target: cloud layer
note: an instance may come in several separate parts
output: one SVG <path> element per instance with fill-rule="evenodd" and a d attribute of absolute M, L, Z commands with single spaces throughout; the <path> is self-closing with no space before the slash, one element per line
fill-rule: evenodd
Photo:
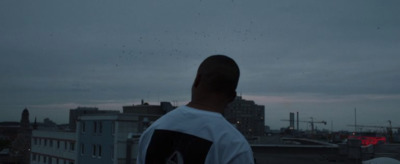
<path fill-rule="evenodd" d="M 2 60 L 0 60 L 0 108 L 2 112 L 0 120 L 19 120 L 20 113 L 25 106 L 33 110 L 32 114 L 42 117 L 54 117 L 56 121 L 65 122 L 68 109 L 86 105 L 117 109 L 122 109 L 118 105 L 137 103 L 142 99 L 152 102 L 165 101 L 177 101 L 182 105 L 190 99 L 190 89 L 198 64 L 207 56 L 213 54 L 225 54 L 234 58 L 238 63 L 242 71 L 238 92 L 262 105 L 266 105 L 270 120 L 285 117 L 292 108 L 303 110 L 307 108 L 319 109 L 322 118 L 332 110 L 352 110 L 356 105 L 369 104 L 365 110 L 379 107 L 387 113 L 382 120 L 388 119 L 391 115 L 398 114 L 396 109 L 399 105 L 400 85 L 399 66 L 400 56 L 400 13 L 398 1 L 255 1 L 186 1 L 182 0 L 164 1 L 53 1 L 38 0 L 40 1 L 0 1 L 0 52 Z M 64 115 L 45 115 L 40 113 L 47 110 L 52 111 L 61 111 Z M 272 124 L 276 128 L 286 125 L 266 120 L 266 124 Z M 343 117 L 337 114 L 333 120 Z"/>

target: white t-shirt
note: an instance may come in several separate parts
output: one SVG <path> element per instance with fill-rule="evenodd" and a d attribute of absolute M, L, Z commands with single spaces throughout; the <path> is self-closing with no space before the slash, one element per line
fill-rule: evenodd
<path fill-rule="evenodd" d="M 137 164 L 160 163 L 165 163 L 188 164 L 196 163 L 219 164 L 250 164 L 254 163 L 253 153 L 247 141 L 239 131 L 235 128 L 219 113 L 196 109 L 186 106 L 182 106 L 161 117 L 148 128 L 142 135 L 139 142 L 139 150 L 137 160 Z"/>

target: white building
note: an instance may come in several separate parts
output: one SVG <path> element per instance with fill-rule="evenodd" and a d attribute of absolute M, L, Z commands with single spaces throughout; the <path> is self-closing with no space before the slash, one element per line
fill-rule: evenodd
<path fill-rule="evenodd" d="M 129 134 L 138 132 L 138 128 L 139 116 L 130 114 L 102 114 L 97 115 L 85 115 L 78 118 L 76 133 L 77 135 L 77 154 L 76 158 L 78 164 L 89 164 L 93 163 L 100 164 L 126 164 L 126 157 L 132 157 L 128 160 L 134 161 L 135 155 L 127 155 L 128 138 Z"/>
<path fill-rule="evenodd" d="M 89 114 L 78 117 L 76 131 L 69 132 L 34 130 L 31 142 L 32 146 L 30 164 L 100 164 L 119 164 L 134 163 L 136 159 L 137 150 L 137 143 L 139 135 L 150 123 L 147 119 L 139 119 L 145 116 L 153 116 L 150 114 L 140 114 L 126 113 L 122 114 L 112 113 L 103 113 L 101 114 Z"/>
<path fill-rule="evenodd" d="M 45 131 L 35 130 L 32 131 L 31 148 L 31 156 L 30 163 L 33 164 L 76 164 L 76 134 L 73 132 L 49 131 Z"/>

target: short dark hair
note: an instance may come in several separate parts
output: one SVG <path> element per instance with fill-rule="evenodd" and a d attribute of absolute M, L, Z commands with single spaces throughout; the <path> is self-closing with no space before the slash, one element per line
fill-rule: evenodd
<path fill-rule="evenodd" d="M 206 58 L 199 66 L 197 74 L 202 77 L 202 82 L 205 88 L 206 89 L 211 92 L 226 93 L 230 93 L 233 91 L 235 91 L 238 84 L 240 73 L 239 67 L 233 59 L 224 55 L 213 55 Z"/>

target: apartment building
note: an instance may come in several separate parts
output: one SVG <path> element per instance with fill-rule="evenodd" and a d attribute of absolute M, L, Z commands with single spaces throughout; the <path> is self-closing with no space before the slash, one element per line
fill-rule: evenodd
<path fill-rule="evenodd" d="M 127 150 L 129 135 L 133 133 L 139 133 L 138 128 L 139 116 L 131 114 L 106 114 L 102 115 L 100 114 L 98 115 L 87 115 L 79 117 L 77 124 L 76 135 L 77 133 L 77 163 L 82 164 L 90 163 L 103 164 L 126 164 L 126 156 L 134 158 L 136 157 L 133 155 L 127 155 Z M 133 159 L 127 159 L 132 161 Z"/>
<path fill-rule="evenodd" d="M 56 131 L 48 131 L 34 130 L 32 131 L 31 148 L 31 154 L 30 163 L 33 164 L 76 164 L 76 135 L 74 132 Z"/>
<path fill-rule="evenodd" d="M 257 105 L 254 101 L 248 100 L 243 99 L 241 96 L 237 96 L 233 102 L 229 104 L 224 113 L 224 117 L 239 130 L 242 134 L 248 138 L 251 137 L 257 136 L 261 136 L 265 135 L 265 129 L 264 131 L 265 125 L 264 121 L 265 107 L 262 105 Z"/>
<path fill-rule="evenodd" d="M 69 114 L 69 129 L 73 131 L 76 129 L 76 122 L 80 116 L 86 115 L 101 114 L 117 114 L 121 113 L 117 110 L 99 110 L 98 108 L 94 107 L 78 107 L 74 109 L 70 109 Z"/>
<path fill-rule="evenodd" d="M 176 108 L 177 107 L 173 106 L 170 102 L 160 102 L 160 105 L 151 105 L 147 103 L 144 103 L 142 99 L 141 105 L 137 105 L 123 106 L 123 113 L 128 114 L 130 114 L 138 116 L 138 126 L 136 131 L 140 133 L 144 131 L 147 127 L 159 118 L 168 112 Z"/>

